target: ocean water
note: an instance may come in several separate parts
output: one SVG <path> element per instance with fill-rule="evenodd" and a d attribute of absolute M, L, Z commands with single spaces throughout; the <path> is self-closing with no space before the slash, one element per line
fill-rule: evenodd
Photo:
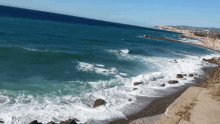
<path fill-rule="evenodd" d="M 166 41 L 162 40 L 148 39 L 141 37 L 144 35 L 148 35 L 173 39 L 180 40 L 184 42 L 200 43 L 199 41 L 193 40 L 181 39 L 178 33 L 157 30 L 141 27 L 141 28 L 129 26 L 125 27 L 117 27 L 110 23 L 102 25 L 90 25 L 90 20 L 87 20 L 87 24 L 59 22 L 59 21 L 24 18 L 5 16 L 1 16 L 0 19 L 0 114 L 0 120 L 8 124 L 26 124 L 33 120 L 37 120 L 43 123 L 47 123 L 50 121 L 58 122 L 66 120 L 73 117 L 78 119 L 80 123 L 84 123 L 91 119 L 96 120 L 102 120 L 118 118 L 126 118 L 122 108 L 136 102 L 137 96 L 154 97 L 158 97 L 166 95 L 173 91 L 168 91 L 165 89 L 179 87 L 193 82 L 193 78 L 187 77 L 187 80 L 177 79 L 180 83 L 171 85 L 166 82 L 177 78 L 176 74 L 202 73 L 201 67 L 210 66 L 209 64 L 202 61 L 203 57 L 210 58 L 214 56 L 220 56 L 219 54 L 212 55 L 213 51 L 187 44 Z M 94 101 L 101 98 L 107 102 L 102 106 L 96 108 L 92 108 Z M 136 86 L 133 85 L 134 82 L 142 82 L 143 84 Z M 165 87 L 159 86 L 165 82 Z M 178 63 L 174 63 L 175 58 Z M 132 102 L 127 100 L 132 98 Z M 134 91 L 133 88 L 139 88 Z"/>

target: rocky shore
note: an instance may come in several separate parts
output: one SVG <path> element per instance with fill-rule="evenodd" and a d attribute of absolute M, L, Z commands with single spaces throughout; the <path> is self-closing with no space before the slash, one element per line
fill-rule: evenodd
<path fill-rule="evenodd" d="M 205 73 L 204 75 L 192 74 L 178 74 L 176 75 L 176 79 L 180 79 L 185 80 L 187 76 L 188 77 L 194 77 L 195 81 L 195 84 L 190 85 L 186 85 L 182 87 L 182 90 L 180 87 L 180 90 L 174 94 L 168 95 L 170 96 L 162 97 L 158 98 L 154 100 L 148 105 L 145 107 L 139 112 L 133 114 L 126 117 L 128 119 L 121 119 L 112 121 L 109 123 L 107 124 L 153 124 L 157 121 L 162 117 L 164 116 L 167 109 L 170 105 L 186 91 L 189 87 L 194 86 L 200 87 L 206 85 L 206 82 L 211 79 L 205 78 L 208 76 L 206 75 L 211 75 L 213 74 L 213 70 L 216 70 L 217 67 L 207 67 L 202 69 Z M 207 59 L 203 58 L 203 61 L 207 61 L 206 62 L 218 65 L 220 61 L 219 60 L 220 58 L 214 57 L 210 59 Z M 174 80 L 167 82 L 171 84 L 178 83 L 180 83 L 178 81 L 174 79 Z M 174 63 L 178 63 L 175 59 L 173 62 Z"/>
<path fill-rule="evenodd" d="M 216 124 L 220 122 L 220 117 L 219 119 L 220 111 L 219 107 L 220 105 L 220 65 L 218 65 L 218 67 L 213 70 L 209 76 L 209 77 L 203 85 L 202 87 L 191 87 L 189 88 L 168 107 L 165 112 L 164 116 L 163 116 L 154 124 L 166 124 L 170 123 L 174 124 L 200 124 L 204 123 L 208 124 Z"/>
<path fill-rule="evenodd" d="M 124 119 L 114 120 L 108 123 L 109 124 L 127 124 L 137 119 L 149 117 L 153 116 L 157 117 L 157 119 L 163 115 L 170 104 L 171 104 L 185 91 L 186 91 L 189 86 L 184 86 L 181 90 L 174 94 L 167 96 L 168 97 L 163 97 L 156 99 L 153 101 L 141 111 L 128 116 L 127 115 L 127 119 Z M 189 38 L 202 41 L 205 44 L 199 45 L 201 44 L 193 44 L 191 45 L 196 45 L 202 47 L 203 47 L 217 51 L 220 51 L 220 40 L 218 39 L 211 39 L 213 38 L 208 39 L 203 37 L 196 36 L 189 31 L 182 31 L 183 34 L 179 37 L 185 38 Z M 201 82 L 201 80 L 205 80 L 202 78 L 205 76 L 201 76 L 199 79 L 196 73 L 192 74 L 178 74 L 176 75 L 176 79 L 180 79 L 185 80 L 187 79 L 184 77 L 194 77 L 197 83 L 197 87 Z M 220 64 L 219 58 L 215 57 L 211 58 L 213 59 L 209 59 L 203 58 L 203 61 L 218 65 Z M 74 118 L 64 121 L 61 121 L 59 124 L 77 124 L 78 121 L 76 118 Z M 164 38 L 161 38 L 149 36 L 143 36 L 143 37 L 151 39 L 155 39 L 164 40 L 175 42 L 181 42 L 181 41 Z M 98 100 L 94 101 L 93 108 L 97 107 L 104 104 L 106 100 L 100 99 L 96 99 Z M 217 70 L 214 68 L 205 68 L 203 69 L 206 74 L 210 74 L 210 77 L 217 77 L 212 75 L 217 73 L 209 73 L 213 70 Z M 174 79 L 167 82 L 169 83 L 170 84 L 180 83 L 176 80 Z M 34 120 L 29 123 L 30 124 L 41 124 L 43 123 L 36 121 L 38 120 Z M 202 81 L 205 87 L 209 87 L 210 83 L 206 83 L 206 78 L 205 81 Z M 134 82 L 133 86 L 137 86 L 141 84 L 143 83 L 141 82 Z M 51 121 L 46 124 L 58 124 L 52 121 Z M 213 81 L 213 79 L 209 78 L 208 80 L 209 82 Z M 175 59 L 172 63 L 178 63 Z M 165 84 L 162 84 L 161 87 L 165 87 Z M 128 99 L 128 101 L 132 101 L 132 99 Z M 153 123 L 156 121 L 152 121 L 149 123 Z M 136 91 L 137 88 L 132 89 Z M 5 123 L 2 121 L 0 121 L 0 123 Z M 186 44 L 190 44 L 192 43 L 188 43 Z M 216 72 L 219 73 L 219 72 L 220 71 Z M 156 116 L 159 115 L 161 116 Z"/>
<path fill-rule="evenodd" d="M 180 26 L 181 27 L 175 26 L 159 26 L 154 28 L 157 29 L 171 31 L 181 33 L 183 34 L 179 36 L 182 38 L 186 38 L 190 39 L 197 40 L 201 41 L 203 44 L 194 44 L 192 45 L 196 45 L 202 47 L 203 47 L 214 50 L 219 51 L 220 51 L 220 31 L 208 30 L 204 30 L 206 29 L 192 27 L 190 28 L 184 28 Z"/>
<path fill-rule="evenodd" d="M 166 97 L 163 97 L 153 100 L 150 105 L 147 106 L 142 110 L 141 111 L 128 116 L 127 115 L 127 119 L 123 119 L 115 120 L 108 122 L 108 124 L 126 124 L 134 122 L 139 122 L 142 117 L 140 124 L 145 124 L 141 122 L 147 122 L 151 124 L 155 123 L 160 117 L 164 115 L 164 113 L 169 105 L 173 103 L 184 91 L 186 91 L 189 86 L 186 86 L 176 93 L 174 94 L 172 94 Z M 176 77 L 177 80 L 178 79 L 186 80 L 185 76 L 186 77 L 194 77 L 197 83 L 197 87 L 201 82 L 201 78 L 205 76 L 201 76 L 199 79 L 196 73 L 194 74 L 177 74 Z M 220 58 L 214 57 L 211 59 L 207 59 L 203 58 L 203 61 L 207 61 L 206 62 L 218 65 L 220 62 Z M 78 120 L 74 118 L 68 120 L 60 122 L 59 124 L 78 124 L 76 123 L 80 120 Z M 101 99 L 97 99 L 94 103 L 93 108 L 97 107 L 104 104 L 105 102 L 105 100 Z M 206 68 L 202 69 L 208 74 L 213 75 L 213 71 L 211 74 L 210 72 L 214 69 L 212 68 Z M 170 84 L 180 83 L 175 79 L 167 82 Z M 38 120 L 34 120 L 28 124 L 41 124 L 43 123 L 36 121 Z M 134 82 L 134 86 L 138 86 L 139 85 L 143 83 L 141 82 Z M 51 121 L 46 124 L 58 124 L 52 121 Z M 170 62 L 177 63 L 178 63 L 178 61 L 174 60 Z M 209 76 L 213 79 L 208 79 L 210 80 L 214 79 L 212 78 L 215 76 Z M 161 87 L 164 87 L 165 85 L 166 84 L 162 84 Z M 0 121 L 0 123 L 5 123 L 2 121 Z M 133 100 L 129 99 L 127 100 L 131 101 Z M 138 89 L 136 88 L 137 89 L 132 89 L 134 90 Z M 205 82 L 207 81 L 202 81 Z"/>
<path fill-rule="evenodd" d="M 127 119 L 123 119 L 115 120 L 107 124 L 149 124 L 160 123 L 167 124 L 166 121 L 155 122 L 160 118 L 160 117 L 164 118 L 164 114 L 166 118 L 170 115 L 167 114 L 168 108 L 168 106 L 172 106 L 169 104 L 171 104 L 185 92 L 189 86 L 184 86 L 181 90 L 174 94 L 170 95 L 166 97 L 159 98 L 151 102 L 152 103 L 141 110 L 141 111 L 126 117 L 128 118 Z M 218 37 L 214 38 L 208 37 L 206 38 L 199 36 L 194 35 L 193 32 L 191 32 L 187 30 L 183 31 L 182 30 L 178 32 L 184 34 L 180 35 L 181 38 L 185 38 L 202 41 L 205 44 L 199 44 L 185 43 L 188 44 L 195 45 L 201 47 L 202 47 L 213 50 L 219 52 L 220 50 L 220 45 L 218 45 L 219 41 Z M 202 68 L 206 75 L 202 75 L 198 76 L 197 74 L 190 74 L 187 76 L 196 78 L 195 79 L 196 85 L 191 85 L 194 86 L 199 86 L 199 87 L 207 85 L 207 82 L 211 82 L 208 80 L 212 80 L 212 78 L 207 79 L 206 76 L 209 75 L 209 77 L 213 77 L 213 70 L 215 70 L 218 68 L 214 68 L 210 67 L 212 68 Z M 220 63 L 219 58 L 215 57 L 208 59 L 203 58 L 203 61 L 214 64 L 219 65 Z M 182 117 L 182 120 L 189 117 L 185 117 L 187 112 L 190 110 L 188 109 L 184 110 L 186 111 L 182 111 L 178 113 L 177 114 L 178 118 L 176 122 L 172 122 L 174 123 L 178 122 Z M 184 42 L 165 38 L 161 38 L 149 36 L 143 36 L 143 37 L 151 39 L 155 39 L 164 40 L 175 42 Z M 184 80 L 186 80 L 186 74 L 177 74 L 176 77 L 177 78 Z M 174 79 L 174 80 L 167 82 L 171 84 L 178 83 L 178 81 Z M 178 63 L 175 59 L 173 63 Z M 165 84 L 162 84 L 161 87 L 165 86 Z M 191 106 L 193 106 L 193 103 L 190 103 Z M 218 73 L 220 72 L 215 72 Z M 171 120 L 173 119 L 172 117 Z"/>

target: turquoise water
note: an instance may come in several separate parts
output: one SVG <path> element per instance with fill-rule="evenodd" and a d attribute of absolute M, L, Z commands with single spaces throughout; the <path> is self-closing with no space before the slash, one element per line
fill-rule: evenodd
<path fill-rule="evenodd" d="M 196 65 L 202 62 L 194 58 L 197 56 L 209 55 L 212 51 L 187 44 L 158 40 L 147 39 L 142 37 L 144 35 L 149 35 L 157 37 L 166 37 L 178 40 L 180 39 L 178 33 L 162 31 L 150 29 L 127 28 L 76 24 L 50 21 L 8 17 L 0 17 L 0 108 L 0 118 L 8 123 L 17 123 L 19 124 L 36 119 L 46 123 L 49 119 L 57 122 L 72 117 L 76 117 L 83 123 L 92 118 L 100 120 L 117 117 L 123 117 L 123 115 L 117 113 L 122 106 L 130 104 L 126 99 L 133 98 L 135 103 L 135 96 L 140 95 L 151 96 L 153 95 L 158 96 L 159 93 L 153 92 L 155 88 L 160 88 L 159 85 L 174 77 L 176 73 L 189 73 L 201 67 Z M 105 114 L 101 117 L 97 117 L 89 112 L 94 110 L 91 106 L 96 98 L 102 98 L 108 101 L 106 107 L 95 110 L 102 113 L 105 109 Z M 175 59 L 179 60 L 183 59 L 193 61 L 195 65 L 187 65 L 187 63 L 180 63 L 176 66 L 169 62 Z M 134 81 L 140 81 L 144 82 L 143 87 L 134 94 L 132 89 Z M 168 84 L 165 88 L 170 87 Z M 185 84 L 182 81 L 181 85 Z"/>

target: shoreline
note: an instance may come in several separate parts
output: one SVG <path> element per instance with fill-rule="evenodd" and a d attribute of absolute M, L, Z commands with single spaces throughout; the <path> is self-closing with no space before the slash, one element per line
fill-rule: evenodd
<path fill-rule="evenodd" d="M 130 115 L 126 116 L 127 120 L 123 118 L 121 119 L 107 120 L 87 122 L 84 124 L 92 124 L 101 122 L 109 124 L 128 124 L 133 121 L 143 118 L 154 118 L 151 116 L 156 116 L 160 115 L 162 116 L 165 112 L 168 106 L 173 103 L 176 99 L 190 87 L 193 86 L 201 86 L 205 83 L 202 83 L 202 82 L 207 74 L 210 74 L 216 67 L 206 67 L 201 69 L 205 72 L 204 75 L 200 75 L 199 78 L 195 78 L 195 83 L 191 84 L 186 84 L 180 87 L 176 87 L 179 89 L 177 92 L 172 93 L 169 95 L 164 97 L 160 97 L 156 98 L 152 101 L 151 101 L 149 105 L 147 105 L 141 109 L 141 111 L 135 113 Z M 200 44 L 185 43 L 187 42 L 177 41 L 179 42 L 193 45 L 201 47 L 215 51 L 220 52 L 220 50 L 214 50 L 214 49 L 203 46 L 198 45 Z M 140 97 L 137 99 L 146 99 L 146 97 Z M 61 123 L 64 124 L 68 124 L 66 123 Z M 67 122 L 68 120 L 64 121 Z M 76 120 L 75 122 L 77 122 Z"/>
<path fill-rule="evenodd" d="M 181 33 L 180 37 L 183 38 L 191 39 L 200 41 L 204 44 L 198 44 L 188 43 L 180 41 L 180 42 L 188 44 L 190 44 L 202 47 L 213 50 L 214 51 L 220 52 L 220 39 L 207 37 L 198 36 L 194 35 L 192 30 L 188 30 L 184 29 L 183 30 L 170 27 L 171 26 L 161 26 L 157 28 L 155 28 L 153 29 L 162 30 L 169 31 L 179 33 Z"/>
<path fill-rule="evenodd" d="M 151 119 L 155 121 L 153 121 L 148 124 L 153 124 L 158 120 L 154 120 L 155 116 L 154 118 L 153 116 L 161 115 L 162 116 L 165 112 L 168 106 L 171 104 L 189 88 L 189 87 L 194 86 L 199 86 L 199 87 L 205 84 L 206 78 L 204 78 L 208 75 L 210 75 L 213 70 L 217 68 L 218 67 L 206 67 L 201 69 L 204 71 L 204 74 L 199 76 L 199 78 L 195 78 L 194 83 L 192 84 L 187 84 L 181 87 L 177 87 L 181 89 L 176 92 L 177 93 L 173 93 L 167 96 L 163 97 L 156 98 L 155 100 L 151 101 L 151 103 L 143 108 L 142 109 L 142 110 L 138 112 L 128 116 L 126 116 L 128 120 L 124 119 L 113 120 L 107 123 L 108 124 L 128 124 L 133 122 L 134 121 L 138 122 L 139 121 L 143 121 L 138 123 L 140 124 L 144 124 L 143 119 L 143 118 L 147 120 Z M 156 119 L 158 119 L 157 117 Z"/>
<path fill-rule="evenodd" d="M 195 84 L 193 84 L 185 85 L 181 87 L 182 89 L 176 92 L 164 97 L 160 97 L 150 102 L 150 104 L 145 107 L 140 111 L 131 115 L 127 116 L 126 115 L 127 119 L 116 119 L 109 122 L 106 124 L 131 124 L 135 123 L 142 124 L 147 123 L 145 122 L 146 120 L 148 124 L 153 124 L 161 118 L 155 117 L 157 116 L 162 117 L 168 107 L 190 87 L 193 86 L 201 87 L 205 84 L 207 79 L 206 77 L 207 75 L 211 75 L 212 71 L 216 69 L 218 67 L 204 67 L 206 68 L 202 68 L 203 72 L 205 73 L 194 80 Z M 209 49 L 213 51 L 220 52 L 220 46 L 219 49 L 214 49 L 214 45 L 216 44 L 212 44 L 213 47 L 210 47 L 205 40 L 201 40 L 201 36 L 200 38 L 192 36 L 187 35 L 187 33 L 179 32 L 176 33 L 181 33 L 183 34 L 179 36 L 181 37 L 182 35 L 184 38 L 198 40 L 202 42 L 204 44 L 199 44 L 189 43 L 181 41 L 172 40 L 164 38 L 165 39 L 147 36 L 142 36 L 144 37 L 152 39 L 158 39 L 171 41 L 175 42 L 179 42 L 187 44 L 196 45 L 194 46 L 202 47 L 206 49 Z"/>

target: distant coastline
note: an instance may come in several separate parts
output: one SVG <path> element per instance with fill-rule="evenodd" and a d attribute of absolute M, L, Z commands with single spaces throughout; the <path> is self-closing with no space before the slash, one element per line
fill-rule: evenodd
<path fill-rule="evenodd" d="M 166 26 L 162 25 L 164 26 L 157 26 L 153 28 L 156 29 L 157 29 L 169 31 L 180 33 L 182 33 L 183 34 L 179 36 L 182 38 L 186 38 L 190 39 L 197 40 L 201 41 L 203 44 L 195 44 L 198 46 L 204 47 L 210 49 L 220 52 L 220 29 L 219 31 L 213 30 L 207 30 L 203 28 L 188 27 L 176 26 Z"/>

